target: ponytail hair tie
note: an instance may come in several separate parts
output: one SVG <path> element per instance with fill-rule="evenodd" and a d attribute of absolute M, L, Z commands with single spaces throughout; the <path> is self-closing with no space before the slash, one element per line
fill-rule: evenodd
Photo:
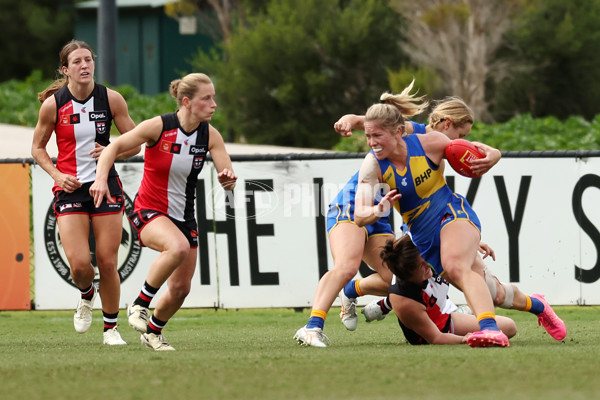
<path fill-rule="evenodd" d="M 384 104 L 386 104 L 386 100 L 381 99 L 380 98 L 379 103 Z"/>

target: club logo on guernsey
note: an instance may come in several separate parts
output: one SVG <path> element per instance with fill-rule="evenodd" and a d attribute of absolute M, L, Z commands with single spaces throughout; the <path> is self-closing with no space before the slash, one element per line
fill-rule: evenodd
<path fill-rule="evenodd" d="M 50 204 L 45 220 L 44 235 L 44 241 L 47 254 L 51 262 L 52 266 L 61 278 L 66 282 L 76 288 L 77 287 L 70 276 L 70 268 L 60 238 L 54 213 L 53 204 Z M 123 226 L 121 234 L 121 240 L 118 252 L 118 263 L 117 265 L 120 281 L 123 282 L 132 274 L 138 263 L 141 253 L 142 248 L 137 237 L 137 233 L 130 224 L 128 218 L 123 218 Z M 90 229 L 89 239 L 91 259 L 95 272 L 94 282 L 97 285 L 99 281 L 99 276 L 96 258 L 95 240 L 93 236 L 93 230 Z M 133 211 L 133 203 L 126 193 L 124 197 L 125 209 L 127 215 Z M 81 203 L 65 204 L 65 207 L 81 207 Z"/>
<path fill-rule="evenodd" d="M 106 133 L 106 123 L 104 122 L 96 122 L 96 131 L 98 134 L 102 134 Z"/>
<path fill-rule="evenodd" d="M 200 156 L 195 156 L 193 161 L 193 165 L 194 169 L 198 169 L 202 167 L 202 162 L 203 164 L 204 157 Z"/>

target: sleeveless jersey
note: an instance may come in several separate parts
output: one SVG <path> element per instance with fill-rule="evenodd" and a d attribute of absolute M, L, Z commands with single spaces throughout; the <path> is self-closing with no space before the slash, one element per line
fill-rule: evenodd
<path fill-rule="evenodd" d="M 428 240 L 432 237 L 434 232 L 439 228 L 446 206 L 454 194 L 447 185 L 443 173 L 443 169 L 433 164 L 426 155 L 419 140 L 419 134 L 413 134 L 402 137 L 406 144 L 408 153 L 406 167 L 400 172 L 388 159 L 378 160 L 384 183 L 388 184 L 391 189 L 397 189 L 402 196 L 395 206 L 401 214 L 405 223 L 409 228 L 413 237 L 413 241 L 418 245 L 421 238 Z"/>
<path fill-rule="evenodd" d="M 441 277 L 435 274 L 421 285 L 421 286 L 399 280 L 395 276 L 389 289 L 389 293 L 398 295 L 409 298 L 425 305 L 428 316 L 436 325 L 440 331 L 446 333 L 451 331 L 451 321 L 450 314 L 457 310 L 457 306 L 448 298 L 449 283 Z M 414 331 L 407 327 L 399 320 L 400 325 L 407 340 L 411 344 L 427 344 L 427 342 Z"/>
<path fill-rule="evenodd" d="M 110 127 L 113 119 L 108 100 L 107 89 L 102 85 L 96 83 L 93 90 L 89 97 L 83 101 L 74 98 L 67 86 L 62 87 L 54 95 L 57 107 L 57 116 L 55 129 L 58 152 L 56 167 L 62 172 L 76 177 L 82 183 L 93 182 L 96 177 L 96 162 L 89 153 L 95 148 L 95 142 L 106 147 L 110 142 Z M 112 165 L 109 176 L 117 176 L 116 171 Z M 63 190 L 55 183 L 52 191 Z"/>
<path fill-rule="evenodd" d="M 179 221 L 188 221 L 195 220 L 194 206 L 196 186 L 199 174 L 202 169 L 208 151 L 209 133 L 209 122 L 202 122 L 196 129 L 189 133 L 184 131 L 180 125 L 176 113 L 162 114 L 163 129 L 157 143 L 150 147 L 146 147 L 143 178 L 134 203 L 134 211 L 147 210 L 154 210 L 165 214 Z"/>

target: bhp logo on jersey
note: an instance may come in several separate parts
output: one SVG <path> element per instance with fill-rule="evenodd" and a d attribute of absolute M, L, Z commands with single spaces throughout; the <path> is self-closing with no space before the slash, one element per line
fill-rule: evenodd
<path fill-rule="evenodd" d="M 160 149 L 165 152 L 175 154 L 180 154 L 181 148 L 181 144 L 166 141 L 162 140 L 160 145 Z"/>
<path fill-rule="evenodd" d="M 431 177 L 432 171 L 429 167 L 427 170 L 423 172 L 423 174 L 414 177 L 415 185 L 418 186 L 423 183 L 428 179 Z"/>
<path fill-rule="evenodd" d="M 105 111 L 93 111 L 89 112 L 89 120 L 92 121 L 106 121 L 107 119 L 107 112 Z"/>

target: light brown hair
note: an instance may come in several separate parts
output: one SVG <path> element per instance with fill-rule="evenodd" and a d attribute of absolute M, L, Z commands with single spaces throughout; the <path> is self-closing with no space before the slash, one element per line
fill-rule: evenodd
<path fill-rule="evenodd" d="M 38 94 L 38 100 L 42 103 L 49 97 L 53 95 L 57 91 L 68 84 L 68 78 L 63 74 L 62 68 L 68 66 L 68 56 L 74 51 L 81 48 L 89 50 L 93 59 L 95 60 L 96 56 L 92 48 L 86 42 L 73 39 L 64 46 L 63 47 L 59 54 L 59 60 L 60 62 L 59 67 L 56 72 L 57 78 L 44 90 Z"/>

